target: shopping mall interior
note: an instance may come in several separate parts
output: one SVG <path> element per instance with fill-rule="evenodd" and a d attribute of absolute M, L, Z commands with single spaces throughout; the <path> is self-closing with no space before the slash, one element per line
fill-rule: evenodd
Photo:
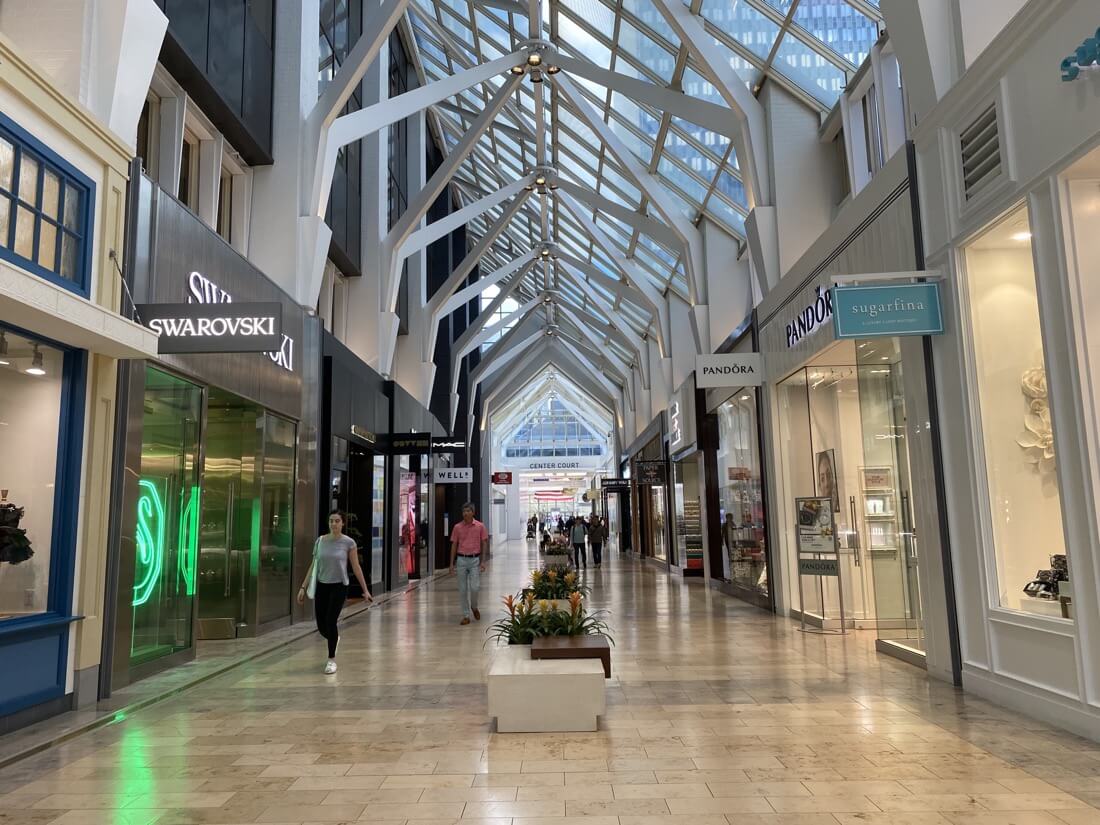
<path fill-rule="evenodd" d="M 240 825 L 247 823 L 426 825 L 1100 825 L 1100 328 L 1100 7 L 1087 0 L 0 0 L 0 825 Z"/>

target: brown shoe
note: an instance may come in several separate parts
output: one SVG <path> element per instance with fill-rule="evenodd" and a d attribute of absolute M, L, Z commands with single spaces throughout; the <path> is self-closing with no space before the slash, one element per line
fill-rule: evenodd
<path fill-rule="evenodd" d="M 473 617 L 475 621 L 480 621 L 481 617 L 480 611 L 476 608 L 472 608 Z"/>
<path fill-rule="evenodd" d="M 460 622 L 460 625 L 464 626 L 468 625 L 472 622 L 471 621 L 468 617 L 464 617 Z"/>

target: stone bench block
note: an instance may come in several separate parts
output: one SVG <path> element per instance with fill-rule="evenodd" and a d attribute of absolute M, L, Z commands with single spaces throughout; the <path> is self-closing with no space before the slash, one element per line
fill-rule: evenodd
<path fill-rule="evenodd" d="M 530 646 L 514 645 L 499 650 L 491 662 L 488 677 L 488 698 L 489 716 L 497 718 L 497 732 L 588 732 L 597 730 L 599 716 L 606 712 L 603 665 L 595 659 L 532 660 Z"/>

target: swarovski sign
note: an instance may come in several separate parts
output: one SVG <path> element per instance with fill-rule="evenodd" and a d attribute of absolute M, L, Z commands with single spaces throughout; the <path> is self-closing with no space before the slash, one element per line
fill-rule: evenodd
<path fill-rule="evenodd" d="M 193 270 L 188 277 L 189 304 L 215 305 L 233 304 L 233 296 L 201 273 Z M 264 353 L 273 363 L 289 371 L 294 370 L 294 340 L 281 332 L 281 306 L 280 308 L 279 334 L 272 344 L 260 350 L 224 349 L 184 350 L 188 352 L 210 352 L 259 351 Z M 167 351 L 160 349 L 162 353 Z"/>
<path fill-rule="evenodd" d="M 282 304 L 275 302 L 237 304 L 227 303 L 209 305 L 181 304 L 145 304 L 136 306 L 138 318 L 158 335 L 158 353 L 163 354 L 249 352 L 279 351 L 283 343 L 282 326 Z"/>
<path fill-rule="evenodd" d="M 702 389 L 707 388 L 754 386 L 761 386 L 763 375 L 761 353 L 745 353 L 741 354 L 698 355 L 696 359 L 696 386 Z"/>

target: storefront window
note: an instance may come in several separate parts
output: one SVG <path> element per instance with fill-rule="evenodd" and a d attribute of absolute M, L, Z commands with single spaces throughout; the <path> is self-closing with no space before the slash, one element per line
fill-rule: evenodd
<path fill-rule="evenodd" d="M 374 582 L 380 585 L 384 582 L 384 554 L 385 498 L 385 457 L 381 455 L 374 455 L 372 469 L 372 501 L 370 574 Z"/>
<path fill-rule="evenodd" d="M 288 420 L 267 412 L 264 423 L 264 437 L 260 534 L 259 593 L 259 621 L 263 623 L 288 615 L 290 611 L 295 467 L 295 424 Z"/>
<path fill-rule="evenodd" d="M 1046 374 L 1029 219 L 1024 206 L 986 231 L 965 249 L 966 277 L 969 292 L 975 374 L 980 411 L 979 422 L 984 453 L 989 517 L 996 560 L 999 605 L 1008 609 L 1061 616 L 1056 583 L 1066 574 L 1066 556 Z M 1032 583 L 1046 578 L 1050 586 L 1035 587 Z"/>
<path fill-rule="evenodd" d="M 674 484 L 676 539 L 677 543 L 676 556 L 686 572 L 702 575 L 704 569 L 703 556 L 702 526 L 699 479 L 701 471 L 699 454 L 695 454 L 681 461 L 673 462 Z"/>
<path fill-rule="evenodd" d="M 145 379 L 141 472 L 138 482 L 137 513 L 134 540 L 135 554 L 132 593 L 132 628 L 131 663 L 136 664 L 189 648 L 192 643 L 192 610 L 196 586 L 196 572 L 201 514 L 198 459 L 202 388 L 149 367 Z"/>
<path fill-rule="evenodd" d="M 765 520 L 757 423 L 756 388 L 744 388 L 718 407 L 719 445 L 717 460 L 722 532 L 723 564 L 722 577 L 733 584 L 736 589 L 768 598 L 769 592 L 766 558 Z"/>
<path fill-rule="evenodd" d="M 822 497 L 832 499 L 837 539 L 837 574 L 797 576 L 798 562 L 793 520 L 788 527 L 788 567 L 797 578 L 792 601 L 801 602 L 806 621 L 835 629 L 843 612 L 845 626 L 877 630 L 877 639 L 917 651 L 924 649 L 920 599 L 917 538 L 914 528 L 904 377 L 906 372 L 899 342 L 894 337 L 838 342 L 778 385 L 780 432 L 784 461 L 780 468 L 785 505 L 793 509 L 795 497 Z"/>
<path fill-rule="evenodd" d="M 0 327 L 0 621 L 44 612 L 49 609 L 48 602 L 55 508 L 55 486 L 58 451 L 64 353 L 21 333 Z"/>

